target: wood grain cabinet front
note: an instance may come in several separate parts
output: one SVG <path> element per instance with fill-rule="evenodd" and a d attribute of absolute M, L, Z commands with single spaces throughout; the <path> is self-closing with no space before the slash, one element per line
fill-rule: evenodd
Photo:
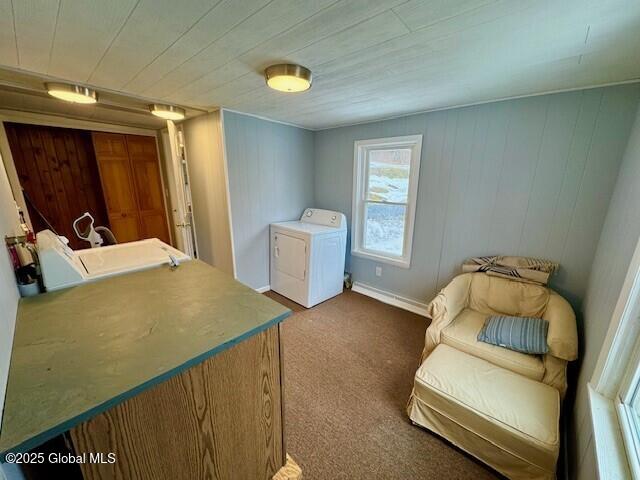
<path fill-rule="evenodd" d="M 161 479 L 184 480 L 212 479 L 227 480 L 269 480 L 285 463 L 283 432 L 279 325 L 276 325 L 137 395 L 72 429 L 70 433 L 76 454 L 101 454 L 107 460 L 109 452 L 115 454 L 115 463 L 85 463 L 80 466 L 85 480 L 154 480 Z"/>

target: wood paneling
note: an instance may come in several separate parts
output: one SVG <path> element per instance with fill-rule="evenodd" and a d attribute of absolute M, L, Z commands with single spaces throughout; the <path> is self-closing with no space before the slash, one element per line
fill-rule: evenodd
<path fill-rule="evenodd" d="M 628 0 L 542 0 L 538 2 L 503 0 L 247 0 L 194 0 L 184 3 L 167 0 L 113 0 L 109 2 L 46 0 L 23 2 L 0 0 L 0 64 L 146 97 L 207 107 L 226 107 L 312 128 L 325 128 L 439 108 L 552 91 L 637 79 L 640 74 L 639 4 Z M 262 71 L 266 65 L 282 61 L 300 62 L 313 70 L 317 82 L 305 95 L 284 96 L 265 87 Z M 114 111 L 95 109 L 103 114 Z"/>
<path fill-rule="evenodd" d="M 108 213 L 112 229 L 119 243 L 147 238 L 158 238 L 170 244 L 166 217 L 163 191 L 155 137 L 94 132 L 93 141 L 100 172 L 101 180 L 105 195 Z"/>
<path fill-rule="evenodd" d="M 26 70 L 45 72 L 49 65 L 49 55 L 56 30 L 57 14 L 61 0 L 37 0 L 28 2 L 18 2 L 12 1 L 12 15 L 15 31 L 15 35 L 18 51 L 18 62 L 20 67 Z"/>
<path fill-rule="evenodd" d="M 231 230 L 231 220 L 229 216 L 229 200 L 227 192 L 227 180 L 221 124 L 221 112 L 213 112 L 183 122 L 186 150 L 188 161 L 191 194 L 194 205 L 194 219 L 197 235 L 198 258 L 235 277 Z"/>
<path fill-rule="evenodd" d="M 588 478 L 595 462 L 587 384 L 591 379 L 617 303 L 640 233 L 640 217 L 637 206 L 640 205 L 640 110 L 638 110 L 635 121 L 603 227 L 598 248 L 595 254 L 588 287 L 584 303 L 584 345 L 573 418 L 572 433 L 577 436 L 576 461 L 580 468 L 576 473 L 582 473 L 574 478 Z M 615 395 L 615 391 L 606 393 Z"/>
<path fill-rule="evenodd" d="M 77 130 L 12 123 L 6 123 L 5 126 L 18 176 L 22 187 L 37 209 L 41 211 L 58 233 L 67 237 L 73 249 L 89 247 L 87 243 L 77 238 L 72 228 L 73 221 L 88 210 L 94 217 L 96 226 L 100 225 L 109 226 L 99 175 L 89 132 Z M 48 227 L 30 206 L 29 213 L 35 230 L 39 231 Z"/>
<path fill-rule="evenodd" d="M 559 289 L 577 308 L 586 290 L 589 271 L 640 95 L 639 84 L 528 98 L 404 117 L 397 119 L 317 132 L 315 136 L 315 197 L 316 207 L 342 211 L 350 217 L 352 198 L 353 144 L 357 140 L 423 133 L 423 144 L 411 268 L 403 269 L 383 264 L 381 278 L 375 275 L 376 262 L 349 255 L 348 267 L 358 281 L 422 302 L 427 301 L 456 274 L 465 258 L 478 255 L 509 254 L 546 257 L 559 262 L 562 268 L 552 279 L 552 287 Z"/>
<path fill-rule="evenodd" d="M 18 61 L 18 52 L 14 28 L 12 4 L 12 0 L 0 0 L 0 63 L 7 65 L 17 65 Z"/>
<path fill-rule="evenodd" d="M 86 480 L 136 479 L 140 480 L 175 479 L 193 480 L 209 478 L 224 480 L 269 480 L 285 463 L 282 440 L 283 435 L 281 414 L 282 402 L 280 370 L 279 330 L 277 325 L 265 331 L 118 405 L 71 430 L 71 435 L 76 452 L 116 452 L 116 464 L 83 464 L 82 469 Z"/>
<path fill-rule="evenodd" d="M 309 50 L 319 51 L 315 47 L 320 47 L 325 55 L 335 56 L 337 42 L 343 48 L 360 50 L 372 44 L 371 39 L 376 37 L 376 29 L 370 30 L 366 36 L 359 35 L 365 27 L 360 26 L 367 20 L 383 12 L 394 15 L 390 8 L 404 0 L 340 0 L 278 35 L 260 44 L 228 63 L 207 73 L 188 85 L 188 87 L 172 94 L 176 101 L 196 102 L 204 100 L 207 104 L 213 90 L 224 85 L 245 84 L 251 90 L 255 90 L 260 77 L 254 73 L 265 65 L 265 59 L 286 58 L 290 61 L 301 62 L 306 66 L 310 60 Z M 388 32 L 393 29 L 393 25 L 383 31 L 375 43 L 381 43 L 389 39 Z M 406 33 L 406 28 L 395 29 L 396 34 Z M 340 37 L 350 37 L 350 42 L 340 41 Z M 391 23 L 397 23 L 398 19 L 394 18 Z"/>
<path fill-rule="evenodd" d="M 122 27 L 132 13 L 138 2 L 134 0 L 122 0 L 106 2 L 90 2 L 89 1 L 61 1 L 56 30 L 56 34 L 50 49 L 50 62 L 47 74 L 55 77 L 82 80 L 87 80 L 97 66 L 103 52 L 105 52 L 115 37 L 118 29 Z M 91 41 L 77 41 L 80 37 Z"/>
<path fill-rule="evenodd" d="M 223 111 L 226 155 L 228 170 L 234 249 L 236 260 L 236 274 L 238 279 L 253 288 L 260 288 L 269 285 L 269 224 L 273 222 L 298 219 L 304 210 L 314 203 L 313 168 L 314 158 L 313 153 L 314 137 L 312 132 L 231 112 Z M 336 181 L 335 175 L 330 181 Z M 196 203 L 194 210 L 199 210 Z"/>

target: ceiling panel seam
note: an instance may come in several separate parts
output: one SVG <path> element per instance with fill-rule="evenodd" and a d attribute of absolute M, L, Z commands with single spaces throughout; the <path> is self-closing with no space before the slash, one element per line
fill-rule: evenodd
<path fill-rule="evenodd" d="M 124 88 L 127 86 L 133 81 L 148 67 L 152 64 L 172 47 L 181 39 L 191 31 L 196 25 L 222 2 L 222 0 L 219 0 L 199 17 L 186 31 L 181 34 L 170 44 L 152 59 L 145 65 L 132 77 L 123 84 L 120 88 Z"/>
<path fill-rule="evenodd" d="M 100 58 L 96 64 L 87 78 L 86 81 L 88 83 L 100 65 L 118 37 L 139 5 L 141 0 L 137 0 L 120 27 L 109 43 L 109 44 L 102 54 Z"/>

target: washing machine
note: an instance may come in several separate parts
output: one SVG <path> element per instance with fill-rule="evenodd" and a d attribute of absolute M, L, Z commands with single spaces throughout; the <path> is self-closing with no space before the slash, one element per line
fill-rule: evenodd
<path fill-rule="evenodd" d="M 44 284 L 47 291 L 53 291 L 114 276 L 152 268 L 167 264 L 177 265 L 192 258 L 155 238 L 95 248 L 72 250 L 68 245 L 68 241 L 49 230 L 44 230 L 37 233 L 37 239 L 38 253 Z"/>
<path fill-rule="evenodd" d="M 347 231 L 345 215 L 339 212 L 319 209 L 307 208 L 299 220 L 270 224 L 270 289 L 308 308 L 342 293 L 343 287 Z"/>

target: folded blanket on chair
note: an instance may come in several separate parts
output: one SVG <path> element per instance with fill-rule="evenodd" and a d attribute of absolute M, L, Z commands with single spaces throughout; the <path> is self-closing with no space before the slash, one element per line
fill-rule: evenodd
<path fill-rule="evenodd" d="M 469 259 L 463 263 L 462 268 L 463 272 L 474 272 L 476 271 L 485 272 L 489 275 L 494 275 L 524 282 L 546 285 L 551 274 L 559 268 L 559 264 L 547 260 L 534 258 L 513 256 L 487 256 L 485 257 L 474 257 Z"/>

